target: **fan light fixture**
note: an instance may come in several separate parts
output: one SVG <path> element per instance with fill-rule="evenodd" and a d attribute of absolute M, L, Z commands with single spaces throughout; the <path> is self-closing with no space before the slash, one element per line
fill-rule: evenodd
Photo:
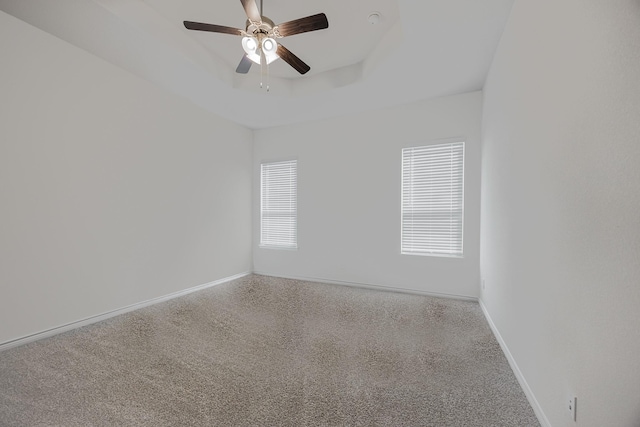
<path fill-rule="evenodd" d="M 263 51 L 267 54 L 275 54 L 275 53 L 277 49 L 277 45 L 276 41 L 272 38 L 265 38 L 263 41 L 262 45 Z"/>
<path fill-rule="evenodd" d="M 267 37 L 262 40 L 261 48 L 259 48 L 260 44 L 258 38 L 254 37 L 243 37 L 242 42 L 242 46 L 248 58 L 253 62 L 257 64 L 261 64 L 261 56 L 260 51 L 263 52 L 266 59 L 266 63 L 269 64 L 280 57 L 277 54 L 277 42 L 272 37 Z"/>

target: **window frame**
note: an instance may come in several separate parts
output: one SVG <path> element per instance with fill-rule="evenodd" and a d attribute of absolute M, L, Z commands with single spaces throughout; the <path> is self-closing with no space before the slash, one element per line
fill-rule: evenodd
<path fill-rule="evenodd" d="M 400 190 L 401 194 L 400 211 L 400 254 L 405 255 L 428 256 L 436 257 L 457 258 L 464 258 L 464 224 L 465 178 L 466 156 L 466 142 L 464 138 L 453 138 L 451 139 L 439 140 L 426 143 L 423 142 L 401 148 L 401 169 Z M 459 252 L 442 251 L 434 250 L 430 251 L 424 250 L 409 250 L 405 245 L 405 170 L 405 152 L 408 150 L 424 148 L 427 149 L 439 146 L 452 146 L 457 144 L 461 145 L 460 187 L 460 221 L 459 225 L 460 235 L 460 248 Z"/>
<path fill-rule="evenodd" d="M 298 158 L 290 158 L 271 161 L 264 161 L 260 163 L 260 237 L 258 247 L 264 249 L 285 250 L 296 251 L 298 248 L 298 195 Z M 284 244 L 264 243 L 265 206 L 264 193 L 265 185 L 264 183 L 265 175 L 264 171 L 265 167 L 282 164 L 293 164 L 295 165 L 295 173 L 294 180 L 295 186 L 293 190 L 294 199 L 293 222 L 293 244 Z"/>

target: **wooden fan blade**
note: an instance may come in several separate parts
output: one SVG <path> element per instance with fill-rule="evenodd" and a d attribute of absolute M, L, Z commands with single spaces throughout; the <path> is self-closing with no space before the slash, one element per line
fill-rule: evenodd
<path fill-rule="evenodd" d="M 246 74 L 250 70 L 252 63 L 252 61 L 245 55 L 244 54 L 239 64 L 236 69 L 236 73 Z"/>
<path fill-rule="evenodd" d="M 280 44 L 278 44 L 277 55 L 291 66 L 297 71 L 301 74 L 306 74 L 311 68 L 299 58 L 286 48 Z"/>
<path fill-rule="evenodd" d="M 260 12 L 258 8 L 255 0 L 240 0 L 245 10 L 246 14 L 250 21 L 257 22 L 261 22 L 262 18 Z"/>
<path fill-rule="evenodd" d="M 329 24 L 326 15 L 323 13 L 314 15 L 286 22 L 278 25 L 277 30 L 280 35 L 284 37 L 307 32 L 328 28 Z"/>
<path fill-rule="evenodd" d="M 201 23 L 188 21 L 184 21 L 184 25 L 187 29 L 194 30 L 210 32 L 229 34 L 241 36 L 243 32 L 240 29 L 229 27 L 212 24 Z"/>

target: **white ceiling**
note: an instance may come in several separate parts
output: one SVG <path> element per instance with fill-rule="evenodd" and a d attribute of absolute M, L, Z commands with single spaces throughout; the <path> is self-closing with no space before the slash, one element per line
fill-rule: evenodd
<path fill-rule="evenodd" d="M 187 99 L 214 113 L 253 129 L 289 124 L 481 89 L 514 0 L 324 0 L 264 0 L 264 15 L 272 19 L 276 24 L 322 12 L 327 15 L 330 28 L 280 39 L 281 43 L 311 66 L 311 71 L 302 77 L 280 59 L 269 66 L 270 93 L 260 88 L 261 71 L 255 63 L 247 75 L 236 74 L 235 69 L 243 54 L 239 36 L 185 30 L 183 20 L 211 23 L 244 29 L 246 16 L 239 0 L 0 0 L 0 9 Z M 380 24 L 370 25 L 367 18 L 372 11 L 381 12 Z"/>

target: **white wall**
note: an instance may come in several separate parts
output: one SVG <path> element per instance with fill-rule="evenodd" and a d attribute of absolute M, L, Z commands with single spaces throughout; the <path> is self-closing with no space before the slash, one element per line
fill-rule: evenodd
<path fill-rule="evenodd" d="M 481 273 L 487 283 L 481 297 L 544 414 L 552 426 L 639 426 L 640 418 L 640 2 L 632 0 L 590 1 L 576 0 L 516 1 L 485 86 L 482 158 L 482 218 Z M 578 397 L 577 425 L 569 420 L 565 399 L 573 393 Z"/>
<path fill-rule="evenodd" d="M 251 270 L 251 202 L 252 132 L 210 114 L 187 102 L 12 17 L 0 12 L 0 237 L 0 343 L 125 306 Z"/>
<path fill-rule="evenodd" d="M 479 229 L 480 153 L 479 146 L 482 96 L 480 92 L 471 93 L 332 119 L 258 131 L 254 134 L 254 271 L 265 274 L 386 286 L 417 291 L 477 297 L 479 286 Z M 403 147 L 436 141 L 444 138 L 460 138 L 466 141 L 464 259 L 400 255 L 401 151 Z M 298 251 L 285 251 L 259 248 L 260 221 L 260 162 L 298 158 Z"/>

